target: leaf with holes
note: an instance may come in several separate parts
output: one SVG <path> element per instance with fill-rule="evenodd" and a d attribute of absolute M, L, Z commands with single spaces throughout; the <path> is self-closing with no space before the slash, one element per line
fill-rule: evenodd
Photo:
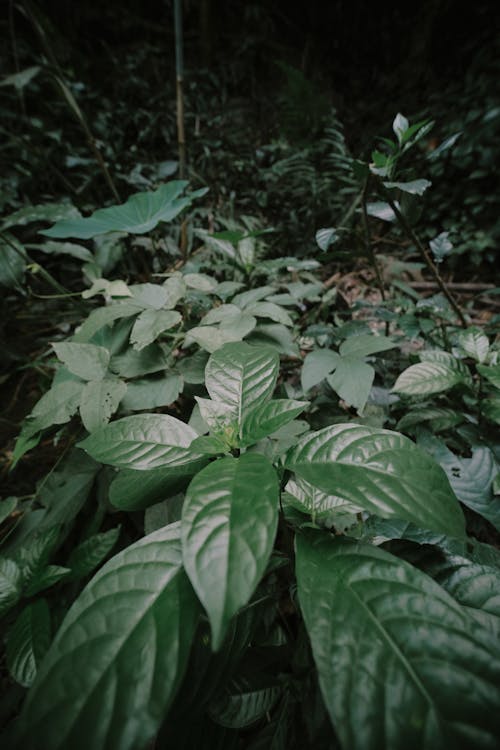
<path fill-rule="evenodd" d="M 183 558 L 186 571 L 200 600 L 206 609 L 211 625 L 213 650 L 219 649 L 231 619 L 249 600 L 264 572 L 272 550 L 278 522 L 279 481 L 272 464 L 263 455 L 247 453 L 237 459 L 230 457 L 218 460 L 210 464 L 195 477 L 188 488 L 182 512 L 182 536 Z"/>
<path fill-rule="evenodd" d="M 17 729 L 16 746 L 29 750 L 60 750 L 71 747 L 75 750 L 104 750 L 111 747 L 127 750 L 146 747 L 156 733 L 184 673 L 198 617 L 198 605 L 183 570 L 178 524 L 172 524 L 142 539 L 111 559 L 90 582 L 68 612 L 43 663 L 25 704 Z"/>
<path fill-rule="evenodd" d="M 119 405 L 121 400 L 127 391 L 127 387 L 125 383 L 117 379 L 107 378 L 101 380 L 91 380 L 83 388 L 80 406 L 80 413 L 84 427 L 86 428 L 88 432 L 93 432 L 107 424 Z"/>
<path fill-rule="evenodd" d="M 324 699 L 342 746 L 351 750 L 406 750 L 410 748 L 493 748 L 500 731 L 500 648 L 496 639 L 434 581 L 410 565 L 375 547 L 334 539 L 322 533 L 297 537 L 297 576 L 299 601 L 309 635 Z"/>
<path fill-rule="evenodd" d="M 328 494 L 339 496 L 373 514 L 386 518 L 394 517 L 410 521 L 423 528 L 459 537 L 464 535 L 464 518 L 443 469 L 411 441 L 398 433 L 354 424 L 338 424 L 306 435 L 290 450 L 285 459 L 285 467 Z"/>

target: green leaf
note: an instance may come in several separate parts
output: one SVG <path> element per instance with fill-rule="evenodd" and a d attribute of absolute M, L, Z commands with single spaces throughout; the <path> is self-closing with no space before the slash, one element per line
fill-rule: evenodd
<path fill-rule="evenodd" d="M 451 253 L 453 249 L 453 245 L 449 238 L 449 232 L 443 232 L 429 242 L 429 245 L 436 263 L 441 263 L 447 255 Z"/>
<path fill-rule="evenodd" d="M 487 336 L 479 328 L 470 328 L 465 331 L 461 332 L 458 337 L 458 342 L 461 348 L 471 357 L 481 364 L 485 361 L 489 352 L 489 341 Z"/>
<path fill-rule="evenodd" d="M 167 352 L 164 347 L 156 343 L 152 343 L 139 351 L 130 348 L 122 354 L 113 356 L 111 360 L 110 369 L 125 378 L 133 378 L 162 371 L 167 368 Z"/>
<path fill-rule="evenodd" d="M 248 306 L 264 299 L 275 292 L 274 287 L 268 285 L 247 290 L 238 294 L 232 299 L 231 304 L 237 305 L 240 309 L 244 309 Z"/>
<path fill-rule="evenodd" d="M 481 611 L 489 613 L 500 618 L 500 570 L 491 566 L 477 564 L 463 557 L 446 554 L 437 561 L 430 565 L 425 567 L 425 572 L 435 580 L 462 605 Z"/>
<path fill-rule="evenodd" d="M 306 356 L 303 365 L 301 375 L 301 382 L 304 392 L 306 392 L 326 378 L 337 366 L 340 360 L 339 356 L 335 351 L 319 349 L 312 352 Z"/>
<path fill-rule="evenodd" d="M 346 516 L 346 514 L 355 514 L 360 512 L 361 508 L 336 495 L 330 495 L 315 487 L 303 479 L 297 478 L 297 481 L 289 480 L 285 488 L 287 495 L 287 502 L 294 507 L 302 512 L 312 516 L 313 520 L 320 519 L 335 519 L 336 516 Z"/>
<path fill-rule="evenodd" d="M 480 373 L 482 377 L 486 378 L 491 384 L 500 389 L 500 364 L 490 366 L 482 365 L 478 365 L 476 369 Z"/>
<path fill-rule="evenodd" d="M 228 404 L 195 396 L 199 408 L 201 417 L 211 432 L 215 434 L 224 433 L 227 427 L 232 427 L 235 423 L 234 410 L 232 406 Z"/>
<path fill-rule="evenodd" d="M 121 402 L 122 409 L 125 410 L 135 411 L 160 407 L 169 405 L 176 401 L 183 388 L 183 380 L 179 375 L 173 374 L 169 374 L 164 377 L 159 379 L 148 378 L 134 381 L 127 384 L 127 390 Z"/>
<path fill-rule="evenodd" d="M 26 253 L 21 243 L 11 234 L 7 235 L 9 242 L 6 242 L 4 238 L 0 236 L 0 285 L 9 288 L 18 287 L 23 284 L 26 266 Z"/>
<path fill-rule="evenodd" d="M 464 521 L 462 513 L 444 472 L 428 455 L 408 439 L 397 433 L 354 424 L 339 424 L 311 433 L 300 439 L 297 445 L 286 455 L 285 466 L 312 484 L 328 494 L 339 496 L 371 513 L 386 518 L 394 517 L 410 521 L 424 528 L 459 537 L 464 535 Z"/>
<path fill-rule="evenodd" d="M 338 242 L 340 238 L 337 230 L 332 227 L 318 229 L 314 237 L 319 248 L 324 252 L 328 250 L 330 246 Z"/>
<path fill-rule="evenodd" d="M 198 617 L 198 606 L 182 567 L 178 523 L 147 536 L 112 558 L 94 577 L 68 612 L 44 661 L 24 707 L 17 734 L 17 746 L 27 750 L 63 750 L 70 747 L 76 750 L 105 750 L 112 747 L 127 750 L 146 747 L 157 731 L 184 673 Z"/>
<path fill-rule="evenodd" d="M 203 293 L 210 293 L 215 291 L 218 283 L 216 279 L 205 274 L 199 273 L 188 273 L 183 275 L 183 279 L 187 287 L 191 288 Z"/>
<path fill-rule="evenodd" d="M 164 307 L 169 299 L 169 293 L 167 287 L 158 284 L 144 283 L 142 284 L 135 284 L 128 287 L 134 301 L 147 310 L 159 310 Z"/>
<path fill-rule="evenodd" d="M 463 413 L 448 408 L 440 407 L 422 407 L 414 409 L 403 416 L 397 423 L 397 430 L 402 431 L 406 430 L 424 422 L 432 422 L 432 428 L 434 432 L 445 430 L 464 422 L 465 418 Z"/>
<path fill-rule="evenodd" d="M 0 500 L 0 524 L 2 524 L 15 510 L 18 504 L 18 500 L 17 497 L 8 497 L 4 500 Z"/>
<path fill-rule="evenodd" d="M 42 430 L 55 424 L 65 424 L 75 414 L 79 406 L 84 385 L 82 382 L 69 380 L 53 385 L 49 391 L 37 402 L 23 428 L 22 436 L 29 437 Z"/>
<path fill-rule="evenodd" d="M 106 375 L 110 359 L 109 351 L 103 347 L 87 343 L 57 342 L 53 342 L 52 346 L 58 357 L 64 364 L 70 372 L 85 380 L 101 380 Z"/>
<path fill-rule="evenodd" d="M 28 597 L 34 596 L 38 593 L 47 589 L 55 585 L 69 576 L 70 570 L 67 568 L 55 565 L 48 565 L 48 566 L 40 570 L 35 571 L 24 591 L 24 595 Z"/>
<path fill-rule="evenodd" d="M 400 113 L 398 113 L 394 119 L 392 127 L 400 145 L 404 142 L 404 136 L 409 127 L 409 120 Z"/>
<path fill-rule="evenodd" d="M 327 380 L 332 389 L 349 405 L 355 407 L 361 414 L 368 399 L 371 389 L 375 373 L 373 368 L 361 359 L 354 357 L 342 356 L 333 374 L 328 376 Z"/>
<path fill-rule="evenodd" d="M 293 327 L 293 321 L 288 312 L 282 307 L 271 302 L 267 301 L 265 302 L 259 302 L 252 304 L 245 308 L 245 313 L 258 317 L 267 318 L 286 326 Z"/>
<path fill-rule="evenodd" d="M 47 241 L 42 244 L 34 245 L 29 245 L 30 249 L 38 250 L 46 254 L 59 256 L 60 255 L 72 257 L 87 262 L 94 262 L 94 256 L 90 250 L 83 246 L 75 243 L 51 241 Z"/>
<path fill-rule="evenodd" d="M 367 203 L 367 211 L 368 215 L 383 221 L 390 222 L 396 221 L 396 216 L 391 206 L 386 202 L 380 201 L 375 202 L 371 202 Z"/>
<path fill-rule="evenodd" d="M 83 389 L 80 405 L 80 413 L 84 427 L 86 428 L 88 432 L 93 432 L 107 424 L 110 418 L 117 409 L 123 397 L 127 390 L 126 384 L 118 379 L 106 378 L 102 380 L 92 380 L 87 383 Z"/>
<path fill-rule="evenodd" d="M 121 510 L 132 511 L 142 510 L 158 502 L 171 497 L 185 489 L 194 474 L 203 468 L 207 462 L 204 458 L 179 467 L 175 466 L 164 469 L 155 469 L 147 471 L 141 471 L 125 469 L 120 471 L 110 485 L 109 498 L 112 505 Z"/>
<path fill-rule="evenodd" d="M 213 649 L 217 650 L 221 644 L 230 621 L 237 611 L 248 602 L 264 572 L 271 553 L 277 528 L 279 489 L 278 477 L 270 462 L 263 455 L 247 453 L 237 459 L 227 457 L 211 463 L 194 478 L 187 491 L 182 514 L 182 541 L 184 565 L 192 584 L 207 612 L 211 624 Z"/>
<path fill-rule="evenodd" d="M 86 577 L 97 567 L 103 562 L 117 542 L 120 534 L 120 526 L 105 532 L 96 534 L 90 537 L 73 549 L 68 559 L 67 565 L 71 570 L 71 580 L 77 580 Z"/>
<path fill-rule="evenodd" d="M 290 422 L 304 410 L 309 405 L 308 402 L 304 402 L 288 399 L 277 399 L 257 406 L 248 413 L 244 419 L 241 432 L 241 446 L 247 446 L 273 433 Z"/>
<path fill-rule="evenodd" d="M 247 413 L 258 404 L 267 402 L 271 397 L 275 387 L 279 369 L 279 359 L 277 354 L 266 348 L 254 347 L 244 343 L 231 343 L 222 347 L 210 357 L 206 367 L 206 388 L 212 399 L 226 404 L 232 408 L 239 425 Z"/>
<path fill-rule="evenodd" d="M 394 348 L 396 345 L 391 339 L 381 335 L 376 336 L 369 334 L 361 334 L 352 336 L 341 344 L 339 352 L 342 357 L 347 356 L 351 356 L 362 357 L 367 356 Z"/>
<path fill-rule="evenodd" d="M 493 453 L 485 446 L 477 446 L 472 448 L 472 458 L 464 458 L 457 456 L 440 440 L 428 433 L 419 435 L 419 444 L 429 452 L 445 471 L 455 494 L 462 503 L 490 521 L 500 531 L 500 498 L 495 498 L 493 494 L 492 485 L 498 470 Z"/>
<path fill-rule="evenodd" d="M 500 731 L 500 650 L 497 641 L 435 582 L 412 566 L 375 547 L 336 540 L 323 533 L 297 537 L 297 574 L 299 601 L 310 638 L 323 696 L 342 747 L 352 750 L 427 748 L 493 748 Z"/>
<path fill-rule="evenodd" d="M 143 414 L 126 417 L 97 430 L 78 445 L 96 460 L 121 468 L 144 470 L 173 466 L 179 466 L 196 460 L 201 457 L 188 449 L 190 444 L 198 434 L 188 425 L 173 417 L 161 414 Z"/>
<path fill-rule="evenodd" d="M 22 571 L 15 561 L 4 558 L 0 558 L 0 616 L 2 616 L 20 599 L 23 580 Z"/>
<path fill-rule="evenodd" d="M 70 204 L 53 204 L 51 203 L 32 206 L 28 205 L 7 216 L 2 223 L 1 230 L 3 232 L 8 228 L 14 226 L 24 226 L 33 222 L 52 222 L 67 219 L 78 219 L 80 216 L 79 210 Z"/>
<path fill-rule="evenodd" d="M 59 238 L 70 237 L 84 239 L 88 239 L 104 233 L 115 231 L 121 231 L 133 234 L 144 234 L 155 228 L 158 223 L 171 221 L 186 207 L 190 205 L 195 194 L 182 198 L 178 198 L 188 185 L 186 181 L 178 180 L 164 184 L 155 191 L 137 193 L 133 195 L 124 203 L 120 205 L 97 210 L 89 218 L 78 218 L 59 221 L 50 229 L 40 233 L 50 237 Z"/>
<path fill-rule="evenodd" d="M 384 186 L 389 189 L 397 189 L 409 194 L 421 196 L 432 184 L 429 180 L 423 179 L 419 179 L 407 182 L 383 182 Z"/>
<path fill-rule="evenodd" d="M 279 354 L 289 357 L 298 358 L 300 355 L 299 349 L 290 330 L 282 324 L 264 324 L 260 323 L 249 336 L 247 340 L 251 345 L 274 350 Z"/>
<path fill-rule="evenodd" d="M 139 351 L 154 341 L 163 332 L 176 326 L 182 321 L 182 317 L 180 313 L 176 311 L 168 311 L 144 310 L 137 318 L 133 326 L 130 336 L 130 340 L 135 350 Z"/>
<path fill-rule="evenodd" d="M 195 326 L 189 330 L 186 334 L 185 342 L 186 346 L 196 343 L 207 352 L 212 353 L 218 350 L 226 344 L 231 342 L 240 341 L 243 337 L 238 330 L 233 331 L 231 328 L 222 329 L 218 327 L 210 326 Z M 255 319 L 252 318 L 253 323 L 246 332 L 248 333 L 255 326 Z M 248 318 L 251 316 L 245 316 Z"/>
<path fill-rule="evenodd" d="M 278 684 L 264 686 L 255 684 L 243 677 L 233 681 L 223 693 L 211 702 L 208 708 L 208 713 L 215 722 L 225 727 L 237 729 L 250 726 L 259 720 L 273 708 L 282 693 L 282 689 Z"/>
<path fill-rule="evenodd" d="M 121 302 L 116 302 L 108 306 L 99 308 L 92 311 L 75 335 L 73 341 L 84 343 L 90 341 L 95 334 L 105 326 L 110 324 L 119 319 L 133 316 L 141 312 L 142 308 L 135 302 L 129 300 Z"/>
<path fill-rule="evenodd" d="M 429 395 L 448 390 L 458 384 L 463 383 L 468 383 L 470 377 L 466 367 L 461 362 L 445 352 L 433 353 L 431 354 L 439 354 L 439 361 L 425 360 L 406 369 L 398 378 L 392 390 L 405 395 Z"/>
<path fill-rule="evenodd" d="M 0 82 L 0 86 L 7 86 L 12 85 L 19 91 L 23 89 L 41 70 L 41 66 L 31 66 L 17 73 L 4 77 Z"/>
<path fill-rule="evenodd" d="M 6 653 L 7 666 L 11 675 L 16 682 L 24 687 L 30 687 L 36 676 L 40 664 L 50 645 L 51 631 L 50 614 L 47 602 L 43 598 L 37 600 L 23 609 L 8 633 Z"/>

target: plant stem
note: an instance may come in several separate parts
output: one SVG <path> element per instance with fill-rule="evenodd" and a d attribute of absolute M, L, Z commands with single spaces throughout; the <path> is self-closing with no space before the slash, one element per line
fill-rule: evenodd
<path fill-rule="evenodd" d="M 369 176 L 366 180 L 362 193 L 362 214 L 365 242 L 366 253 L 371 262 L 376 276 L 382 299 L 385 303 L 386 299 L 384 281 L 377 261 L 376 256 L 371 240 L 369 228 L 367 208 L 367 195 L 369 183 Z"/>
<path fill-rule="evenodd" d="M 438 286 L 449 302 L 460 321 L 461 327 L 467 328 L 467 322 L 463 313 L 460 307 L 447 287 L 430 255 L 429 251 L 423 244 L 417 236 L 405 217 L 402 213 L 390 194 L 389 190 L 380 182 L 383 192 L 399 223 L 409 238 L 413 242 L 435 280 Z"/>

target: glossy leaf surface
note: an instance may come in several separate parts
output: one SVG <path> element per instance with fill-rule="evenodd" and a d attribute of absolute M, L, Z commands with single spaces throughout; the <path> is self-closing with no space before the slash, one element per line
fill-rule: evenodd
<path fill-rule="evenodd" d="M 339 496 L 372 513 L 385 518 L 396 517 L 410 521 L 424 528 L 443 532 L 453 536 L 462 536 L 464 532 L 464 521 L 462 513 L 444 472 L 428 455 L 408 439 L 398 433 L 352 424 L 340 424 L 307 434 L 286 456 L 285 466 L 318 488 L 331 495 Z"/>
<path fill-rule="evenodd" d="M 138 749 L 145 747 L 154 735 L 174 694 L 184 671 L 198 616 L 198 605 L 183 569 L 177 523 L 149 535 L 111 559 L 90 582 L 67 614 L 45 659 L 24 708 L 17 737 L 18 746 L 30 750 L 62 750 L 70 747 L 80 750 Z"/>
<path fill-rule="evenodd" d="M 242 445 L 249 445 L 273 433 L 291 421 L 303 411 L 308 406 L 308 402 L 303 402 L 290 399 L 276 399 L 256 407 L 251 411 L 247 415 L 243 422 L 241 437 L 242 439 Z"/>
<path fill-rule="evenodd" d="M 480 748 L 493 748 L 500 729 L 500 649 L 497 641 L 439 586 L 420 571 L 375 547 L 336 540 L 323 534 L 297 537 L 297 573 L 299 600 L 311 642 L 325 702 L 342 745 L 347 750 L 430 748 L 434 750 Z"/>
<path fill-rule="evenodd" d="M 182 465 L 201 457 L 188 449 L 193 439 L 197 437 L 197 433 L 186 424 L 168 415 L 152 414 L 142 414 L 128 417 L 115 421 L 95 432 L 78 445 L 96 460 L 116 467 L 143 470 Z"/>
<path fill-rule="evenodd" d="M 215 651 L 219 648 L 230 621 L 239 609 L 248 602 L 263 574 L 272 550 L 278 519 L 278 476 L 270 463 L 263 455 L 246 453 L 239 458 L 224 458 L 210 464 L 195 477 L 188 488 L 182 514 L 182 537 L 184 565 L 194 587 L 209 616 L 212 632 L 212 643 Z"/>

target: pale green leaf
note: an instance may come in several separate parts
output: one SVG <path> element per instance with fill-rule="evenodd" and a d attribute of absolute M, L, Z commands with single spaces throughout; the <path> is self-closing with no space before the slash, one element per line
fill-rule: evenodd
<path fill-rule="evenodd" d="M 470 328 L 465 331 L 461 332 L 458 337 L 458 342 L 460 346 L 468 355 L 481 364 L 485 361 L 489 351 L 489 341 L 487 336 L 478 328 Z"/>
<path fill-rule="evenodd" d="M 275 322 L 291 327 L 293 326 L 293 321 L 288 312 L 284 308 L 269 301 L 257 302 L 246 307 L 245 312 L 251 315 L 258 317 L 271 319 Z"/>
<path fill-rule="evenodd" d="M 163 332 L 176 326 L 182 321 L 182 317 L 179 312 L 171 310 L 167 311 L 159 310 L 144 310 L 135 320 L 130 336 L 130 340 L 135 350 L 140 351 L 155 340 Z"/>
<path fill-rule="evenodd" d="M 369 396 L 375 374 L 373 368 L 361 359 L 354 357 L 342 356 L 339 361 L 337 367 L 332 375 L 327 376 L 327 381 L 331 387 L 349 406 L 353 406 L 361 413 L 365 406 Z"/>
<path fill-rule="evenodd" d="M 419 179 L 407 182 L 384 182 L 384 186 L 389 189 L 397 189 L 409 194 L 421 196 L 432 184 L 429 180 L 423 179 Z"/>
<path fill-rule="evenodd" d="M 487 366 L 488 365 L 478 365 L 477 368 L 478 372 L 489 382 L 496 387 L 500 389 L 500 364 Z"/>
<path fill-rule="evenodd" d="M 256 405 L 268 401 L 271 397 L 275 387 L 279 369 L 279 359 L 277 354 L 265 348 L 253 347 L 245 343 L 234 343 L 225 345 L 209 358 L 206 368 L 206 387 L 212 399 L 226 404 L 232 408 L 239 424 L 244 416 Z"/>
<path fill-rule="evenodd" d="M 198 434 L 186 424 L 171 416 L 160 414 L 141 414 L 127 417 L 113 422 L 95 432 L 78 445 L 95 459 L 119 468 L 146 470 L 171 466 L 179 466 L 196 460 L 201 457 L 189 450 L 189 445 Z"/>
<path fill-rule="evenodd" d="M 304 392 L 308 391 L 313 387 L 325 379 L 327 375 L 331 373 L 338 364 L 340 359 L 338 353 L 328 350 L 318 349 L 308 354 L 304 361 L 301 374 L 301 382 Z"/>
<path fill-rule="evenodd" d="M 109 351 L 102 347 L 87 343 L 59 342 L 53 342 L 52 346 L 57 356 L 64 364 L 70 372 L 85 380 L 101 380 L 106 375 L 110 359 Z"/>
<path fill-rule="evenodd" d="M 83 389 L 80 404 L 80 413 L 83 424 L 88 432 L 93 432 L 108 423 L 112 415 L 114 414 L 127 390 L 127 386 L 124 382 L 117 379 L 107 378 L 101 380 L 92 380 L 87 383 Z"/>
<path fill-rule="evenodd" d="M 279 482 L 274 468 L 264 456 L 247 453 L 237 459 L 228 457 L 215 461 L 197 474 L 188 488 L 182 512 L 182 540 L 184 565 L 195 590 L 208 613 L 212 632 L 212 644 L 214 651 L 220 647 L 231 618 L 248 602 L 264 572 L 271 553 L 277 528 L 278 514 Z"/>
<path fill-rule="evenodd" d="M 342 343 L 339 349 L 340 356 L 351 356 L 362 357 L 367 356 L 394 348 L 396 345 L 390 338 L 380 335 L 377 336 L 369 334 L 361 334 L 352 336 Z"/>
<path fill-rule="evenodd" d="M 151 378 L 133 381 L 128 383 L 126 392 L 121 401 L 121 406 L 123 410 L 135 411 L 160 407 L 169 405 L 176 401 L 183 388 L 183 380 L 179 375 L 173 374 L 169 374 L 160 379 Z"/>

